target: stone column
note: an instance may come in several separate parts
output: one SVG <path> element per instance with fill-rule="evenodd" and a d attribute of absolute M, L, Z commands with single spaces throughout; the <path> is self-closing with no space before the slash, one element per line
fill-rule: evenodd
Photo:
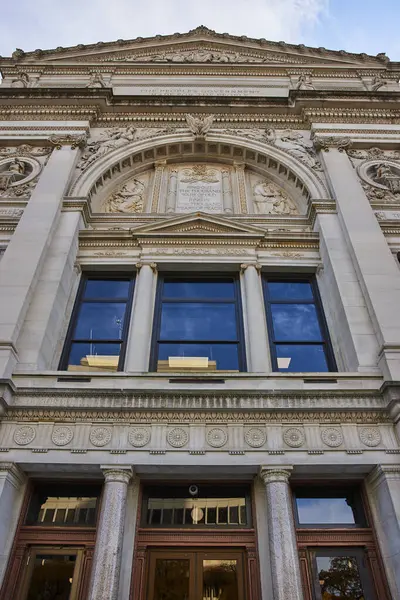
<path fill-rule="evenodd" d="M 176 199 L 178 179 L 178 170 L 173 168 L 170 172 L 168 184 L 167 202 L 166 213 L 175 213 L 176 207 Z"/>
<path fill-rule="evenodd" d="M 10 377 L 18 358 L 17 349 L 18 338 L 30 303 L 41 272 L 48 248 L 56 228 L 64 195 L 73 172 L 78 156 L 79 150 L 70 139 L 67 145 L 59 145 L 53 151 L 32 194 L 4 255 L 0 264 L 0 378 Z"/>
<path fill-rule="evenodd" d="M 366 489 L 383 560 L 390 589 L 393 598 L 400 598 L 400 465 L 377 465 L 366 480 Z"/>
<path fill-rule="evenodd" d="M 3 463 L 0 463 L 0 589 L 2 584 L 10 553 L 21 509 L 25 487 L 25 476 L 18 466 L 13 463 Z"/>
<path fill-rule="evenodd" d="M 98 524 L 90 587 L 89 600 L 117 600 L 118 594 L 121 565 L 121 559 L 126 507 L 128 485 L 132 475 L 131 467 L 114 466 L 102 467 L 105 478 L 105 483 L 100 516 Z"/>
<path fill-rule="evenodd" d="M 158 212 L 159 199 L 162 180 L 163 175 L 166 164 L 166 159 L 161 161 L 155 161 L 155 171 L 154 180 L 153 193 L 151 205 L 151 212 L 154 213 Z"/>
<path fill-rule="evenodd" d="M 272 467 L 263 466 L 260 470 L 260 476 L 265 485 L 267 501 L 267 514 L 272 580 L 274 595 L 274 600 L 303 600 L 302 584 L 299 559 L 296 538 L 292 505 L 289 484 L 289 478 L 292 470 L 292 466 Z"/>
<path fill-rule="evenodd" d="M 386 379 L 400 380 L 400 299 L 400 272 L 394 260 L 386 240 L 355 171 L 344 149 L 349 143 L 348 139 L 340 140 L 336 138 L 320 139 L 316 138 L 316 146 L 325 150 L 321 154 L 332 189 L 336 198 L 338 215 L 357 275 L 361 285 L 380 348 L 379 364 Z M 328 146 L 334 143 L 334 147 Z"/>
<path fill-rule="evenodd" d="M 138 273 L 135 284 L 134 298 L 127 347 L 125 366 L 125 371 L 132 372 L 148 372 L 151 343 L 153 319 L 157 274 L 157 267 L 156 263 L 139 263 L 136 265 Z"/>
<path fill-rule="evenodd" d="M 260 274 L 261 267 L 256 263 L 241 264 L 241 275 L 243 307 L 245 326 L 248 371 L 264 373 L 271 371 L 269 356 L 269 349 L 265 311 L 263 295 Z"/>
<path fill-rule="evenodd" d="M 231 184 L 231 171 L 228 169 L 224 169 L 222 172 L 222 179 L 223 201 L 223 207 L 224 213 L 233 214 L 233 198 Z"/>

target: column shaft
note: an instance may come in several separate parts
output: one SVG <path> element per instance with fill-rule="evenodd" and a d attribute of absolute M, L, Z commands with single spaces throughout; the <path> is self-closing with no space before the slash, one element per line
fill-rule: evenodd
<path fill-rule="evenodd" d="M 0 589 L 3 582 L 5 573 L 9 558 L 22 504 L 25 487 L 25 476 L 15 463 L 0 463 Z"/>
<path fill-rule="evenodd" d="M 386 378 L 400 380 L 400 310 L 400 272 L 396 265 L 386 240 L 362 187 L 346 153 L 332 147 L 328 152 L 323 152 L 322 156 L 336 199 L 339 218 L 365 298 L 378 340 L 380 348 L 380 365 Z"/>
<path fill-rule="evenodd" d="M 98 526 L 95 550 L 94 555 L 89 600 L 117 600 L 118 594 L 121 565 L 121 559 L 128 484 L 132 475 L 131 467 L 103 467 L 105 482 L 101 511 Z"/>
<path fill-rule="evenodd" d="M 222 171 L 222 177 L 223 199 L 223 209 L 225 213 L 229 214 L 233 214 L 233 198 L 231 186 L 231 179 L 230 181 L 231 174 L 230 170 L 226 169 Z"/>
<path fill-rule="evenodd" d="M 125 371 L 132 372 L 147 372 L 149 368 L 149 359 L 150 353 L 153 318 L 156 284 L 156 263 L 144 264 L 139 263 L 138 268 L 139 271 L 136 279 L 134 297 L 127 348 Z"/>
<path fill-rule="evenodd" d="M 176 169 L 172 169 L 170 173 L 168 185 L 167 202 L 166 213 L 174 213 L 176 206 L 176 198 L 178 178 L 178 172 Z"/>
<path fill-rule="evenodd" d="M 379 465 L 370 474 L 366 482 L 366 488 L 376 531 L 389 584 L 393 598 L 400 598 L 400 466 L 392 465 Z"/>
<path fill-rule="evenodd" d="M 318 285 L 322 298 L 326 300 L 325 305 L 325 312 L 335 349 L 339 370 L 348 371 L 379 371 L 377 364 L 377 359 L 379 348 L 374 329 L 344 235 L 337 214 L 319 214 L 317 218 L 316 227 L 320 234 L 320 249 L 323 266 L 322 270 L 318 277 Z"/>
<path fill-rule="evenodd" d="M 78 275 L 74 267 L 78 250 L 78 238 L 81 222 L 81 213 L 77 212 L 63 212 L 60 217 L 57 229 L 49 248 L 39 281 L 28 310 L 19 341 L 19 356 L 20 362 L 16 369 L 51 369 L 53 360 L 57 353 L 60 336 L 64 323 L 66 310 L 70 294 Z"/>
<path fill-rule="evenodd" d="M 303 595 L 298 552 L 289 484 L 289 478 L 292 467 L 285 466 L 272 468 L 262 467 L 259 474 L 264 483 L 266 488 L 268 528 L 272 577 L 274 600 L 303 600 Z"/>
<path fill-rule="evenodd" d="M 19 335 L 43 265 L 47 250 L 55 231 L 63 198 L 78 156 L 79 149 L 65 146 L 53 151 L 32 194 L 0 264 L 0 377 L 9 377 L 17 361 L 16 350 Z"/>
<path fill-rule="evenodd" d="M 248 371 L 265 373 L 271 371 L 268 348 L 269 350 L 265 311 L 262 289 L 259 272 L 260 267 L 256 264 L 241 264 L 243 289 L 242 292 L 247 340 L 247 353 Z"/>

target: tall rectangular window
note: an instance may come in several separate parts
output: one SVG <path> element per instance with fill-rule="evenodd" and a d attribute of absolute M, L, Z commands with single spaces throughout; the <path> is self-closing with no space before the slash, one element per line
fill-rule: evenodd
<path fill-rule="evenodd" d="M 111 277 L 99 276 L 83 276 L 74 309 L 60 365 L 60 370 L 77 371 L 116 371 L 122 369 L 126 345 L 133 289 L 133 276 L 115 276 Z"/>
<path fill-rule="evenodd" d="M 209 277 L 186 277 L 164 276 L 159 279 L 156 310 L 154 323 L 151 368 L 156 371 L 172 369 L 176 364 L 176 371 L 186 364 L 194 370 L 221 371 L 245 371 L 245 363 L 239 281 L 233 276 L 215 278 Z"/>
<path fill-rule="evenodd" d="M 314 278 L 290 279 L 268 277 L 264 279 L 264 291 L 273 370 L 285 372 L 324 372 L 336 370 L 335 363 L 321 306 Z"/>

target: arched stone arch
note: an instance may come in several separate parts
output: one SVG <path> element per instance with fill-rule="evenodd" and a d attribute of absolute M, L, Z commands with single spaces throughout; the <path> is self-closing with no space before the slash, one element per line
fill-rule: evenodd
<path fill-rule="evenodd" d="M 309 200 L 329 198 L 329 194 L 321 177 L 314 171 L 295 157 L 270 144 L 226 133 L 210 133 L 205 140 L 194 139 L 192 135 L 181 133 L 162 135 L 133 142 L 100 157 L 84 170 L 72 185 L 69 192 L 70 196 L 91 198 L 105 190 L 110 191 L 125 179 L 161 161 L 169 163 L 191 161 L 195 160 L 221 162 L 228 164 L 242 164 L 270 179 L 288 191 L 293 190 L 303 198 L 305 213 Z"/>

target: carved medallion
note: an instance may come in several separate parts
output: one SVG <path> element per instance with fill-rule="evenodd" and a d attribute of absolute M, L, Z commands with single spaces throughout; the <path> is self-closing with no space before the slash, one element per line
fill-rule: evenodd
<path fill-rule="evenodd" d="M 302 446 L 305 442 L 305 435 L 302 429 L 293 427 L 284 430 L 283 437 L 284 441 L 288 446 L 296 448 Z"/>
<path fill-rule="evenodd" d="M 257 428 L 251 428 L 246 431 L 244 435 L 246 443 L 251 447 L 258 448 L 264 445 L 266 441 L 266 433 L 263 429 Z"/>
<path fill-rule="evenodd" d="M 151 436 L 151 431 L 149 428 L 141 427 L 130 428 L 128 436 L 129 443 L 133 446 L 138 447 L 142 447 L 149 443 Z"/>
<path fill-rule="evenodd" d="M 340 446 L 343 442 L 343 435 L 340 429 L 333 427 L 326 427 L 321 432 L 321 438 L 324 444 L 331 447 L 336 447 Z"/>
<path fill-rule="evenodd" d="M 91 443 L 95 446 L 101 447 L 107 445 L 111 441 L 112 433 L 112 429 L 108 427 L 94 427 L 90 432 L 89 438 Z"/>
<path fill-rule="evenodd" d="M 206 437 L 207 442 L 210 446 L 218 448 L 223 446 L 227 443 L 228 437 L 227 431 L 221 428 L 213 428 L 207 432 Z"/>
<path fill-rule="evenodd" d="M 55 445 L 62 446 L 66 445 L 72 441 L 73 437 L 73 431 L 70 427 L 66 426 L 58 426 L 53 429 L 52 436 L 51 435 L 52 440 Z"/>
<path fill-rule="evenodd" d="M 364 427 L 358 430 L 358 434 L 359 432 L 359 437 L 362 443 L 367 446 L 372 447 L 378 446 L 381 442 L 381 435 L 379 429 L 376 427 Z"/>
<path fill-rule="evenodd" d="M 180 448 L 187 444 L 189 440 L 189 435 L 187 431 L 180 427 L 172 429 L 168 432 L 167 436 L 167 440 L 169 444 L 173 447 Z"/>
<path fill-rule="evenodd" d="M 31 443 L 35 439 L 36 435 L 35 429 L 32 426 L 26 425 L 15 430 L 14 435 L 14 441 L 19 445 L 27 445 Z"/>

